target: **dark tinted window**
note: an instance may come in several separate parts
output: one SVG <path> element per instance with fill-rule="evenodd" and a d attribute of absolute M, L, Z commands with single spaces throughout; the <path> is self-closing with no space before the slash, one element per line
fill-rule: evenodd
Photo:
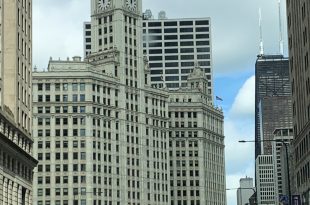
<path fill-rule="evenodd" d="M 177 22 L 173 21 L 174 22 L 164 22 L 164 25 L 167 26 L 177 26 Z"/>
<path fill-rule="evenodd" d="M 193 46 L 194 45 L 193 41 L 184 41 L 180 43 L 182 47 L 183 46 Z"/>
<path fill-rule="evenodd" d="M 210 52 L 210 48 L 208 47 L 205 47 L 201 48 L 197 48 L 197 52 Z"/>
<path fill-rule="evenodd" d="M 196 27 L 196 32 L 208 32 L 209 30 L 209 28 L 207 27 L 198 27 L 197 29 Z"/>
<path fill-rule="evenodd" d="M 183 60 L 190 60 L 194 59 L 194 55 L 182 55 L 181 58 Z"/>
<path fill-rule="evenodd" d="M 178 42 L 165 42 L 165 46 L 167 47 L 178 46 Z"/>
<path fill-rule="evenodd" d="M 151 61 L 155 61 L 162 60 L 162 56 L 150 56 L 149 59 Z"/>
<path fill-rule="evenodd" d="M 209 41 L 198 41 L 197 40 L 196 45 L 209 45 Z"/>
<path fill-rule="evenodd" d="M 175 81 L 179 80 L 179 76 L 167 76 L 165 77 L 166 81 Z"/>
<path fill-rule="evenodd" d="M 181 48 L 181 53 L 193 53 L 194 51 L 194 49 L 192 48 Z"/>
<path fill-rule="evenodd" d="M 180 24 L 180 26 L 189 25 L 193 25 L 193 21 L 181 21 Z"/>
<path fill-rule="evenodd" d="M 181 65 L 183 67 L 189 67 L 194 66 L 194 62 L 182 62 Z"/>
<path fill-rule="evenodd" d="M 208 54 L 204 55 L 198 55 L 197 58 L 200 59 L 210 59 L 210 55 Z"/>
<path fill-rule="evenodd" d="M 209 21 L 207 20 L 203 20 L 199 21 L 196 21 L 196 25 L 209 25 Z"/>
<path fill-rule="evenodd" d="M 191 69 L 181 69 L 181 73 L 190 73 L 191 71 Z"/>
<path fill-rule="evenodd" d="M 162 43 L 160 42 L 155 42 L 153 43 L 149 43 L 149 47 L 161 47 L 162 45 Z"/>
<path fill-rule="evenodd" d="M 162 63 L 151 63 L 149 64 L 151 68 L 160 67 L 162 67 Z"/>
<path fill-rule="evenodd" d="M 165 56 L 165 60 L 178 60 L 178 56 L 174 55 L 172 56 Z"/>
<path fill-rule="evenodd" d="M 178 74 L 179 72 L 179 70 L 177 69 L 166 69 L 165 72 L 167 74 Z"/>
<path fill-rule="evenodd" d="M 176 35 L 167 35 L 163 38 L 166 40 L 174 40 L 178 39 L 178 36 Z"/>
<path fill-rule="evenodd" d="M 182 35 L 181 34 L 180 39 L 193 39 L 193 35 Z"/>
<path fill-rule="evenodd" d="M 149 29 L 148 31 L 150 34 L 155 33 L 160 33 L 163 31 L 160 29 Z"/>
<path fill-rule="evenodd" d="M 167 33 L 177 33 L 177 29 L 175 28 L 167 28 L 169 29 L 165 29 L 164 32 Z"/>
<path fill-rule="evenodd" d="M 165 67 L 178 67 L 178 62 L 172 62 L 170 63 L 165 63 Z"/>
<path fill-rule="evenodd" d="M 160 27 L 161 26 L 161 22 L 149 22 L 148 25 L 150 27 Z"/>
<path fill-rule="evenodd" d="M 151 77 L 151 81 L 162 81 L 161 77 Z"/>
<path fill-rule="evenodd" d="M 150 51 L 149 49 L 149 54 L 161 54 L 162 53 L 162 49 L 151 49 Z"/>
<path fill-rule="evenodd" d="M 151 70 L 151 74 L 162 74 L 162 70 Z"/>
<path fill-rule="evenodd" d="M 198 39 L 205 38 L 209 38 L 209 34 L 197 34 L 196 37 Z"/>
<path fill-rule="evenodd" d="M 178 53 L 178 49 L 165 49 L 165 53 Z"/>
<path fill-rule="evenodd" d="M 193 28 L 180 28 L 180 32 L 193 32 Z"/>

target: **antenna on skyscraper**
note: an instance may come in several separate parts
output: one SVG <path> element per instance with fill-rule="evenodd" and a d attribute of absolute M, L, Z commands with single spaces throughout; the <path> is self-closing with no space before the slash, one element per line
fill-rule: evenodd
<path fill-rule="evenodd" d="M 278 0 L 279 20 L 279 51 L 282 56 L 284 53 L 284 45 L 283 40 L 282 25 L 282 20 L 281 22 L 282 18 L 281 5 L 281 0 Z"/>
<path fill-rule="evenodd" d="M 260 49 L 259 54 L 261 55 L 265 54 L 264 53 L 263 36 L 262 23 L 262 17 L 261 8 L 259 8 L 259 21 L 260 37 L 260 42 L 259 51 Z"/>

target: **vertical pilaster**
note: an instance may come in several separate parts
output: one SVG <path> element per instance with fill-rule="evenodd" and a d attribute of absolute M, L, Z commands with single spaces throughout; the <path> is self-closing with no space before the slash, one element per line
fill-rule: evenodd
<path fill-rule="evenodd" d="M 8 179 L 8 187 L 7 191 L 8 189 L 7 194 L 8 203 L 6 204 L 12 204 L 12 192 L 13 190 L 12 185 L 13 185 L 12 181 Z"/>
<path fill-rule="evenodd" d="M 18 190 L 17 196 L 18 200 L 17 204 L 20 205 L 22 205 L 22 186 L 19 186 L 17 190 Z"/>
<path fill-rule="evenodd" d="M 31 190 L 28 190 L 28 198 L 26 198 L 26 205 L 32 205 L 33 201 L 32 203 L 32 194 L 33 194 Z"/>
<path fill-rule="evenodd" d="M 30 190 L 27 189 L 25 193 L 25 205 L 31 205 L 30 196 Z"/>
<path fill-rule="evenodd" d="M 4 177 L 3 186 L 3 204 L 8 204 L 8 179 Z"/>
<path fill-rule="evenodd" d="M 11 194 L 12 198 L 11 197 L 12 204 L 18 204 L 19 198 L 19 196 L 18 183 L 14 182 L 12 182 L 12 190 Z"/>
<path fill-rule="evenodd" d="M 4 178 L 1 172 L 0 174 L 0 205 L 4 204 L 3 203 L 3 191 L 4 187 L 3 180 Z"/>

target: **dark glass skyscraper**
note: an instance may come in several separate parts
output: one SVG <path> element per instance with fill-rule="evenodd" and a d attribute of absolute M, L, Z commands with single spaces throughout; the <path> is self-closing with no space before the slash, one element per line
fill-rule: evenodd
<path fill-rule="evenodd" d="M 289 63 L 288 58 L 283 57 L 283 55 L 259 55 L 256 62 L 255 69 L 255 74 L 256 78 L 255 85 L 255 141 L 272 138 L 274 129 L 282 127 L 291 127 L 292 122 L 291 115 L 292 110 L 291 107 L 291 88 L 289 76 Z M 263 152 L 266 154 L 271 154 L 271 146 L 269 142 L 264 143 L 264 148 L 261 147 L 262 143 L 256 141 L 255 148 L 255 158 Z"/>

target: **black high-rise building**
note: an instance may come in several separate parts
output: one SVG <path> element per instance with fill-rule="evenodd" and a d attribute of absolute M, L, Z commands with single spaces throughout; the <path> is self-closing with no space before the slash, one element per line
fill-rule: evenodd
<path fill-rule="evenodd" d="M 291 88 L 289 76 L 289 63 L 288 58 L 283 57 L 283 55 L 259 55 L 256 62 L 255 69 L 255 74 L 256 78 L 255 85 L 255 141 L 257 141 L 255 145 L 255 158 L 262 153 L 262 149 L 265 154 L 271 154 L 271 146 L 269 142 L 264 142 L 264 150 L 261 146 L 262 144 L 259 140 L 272 138 L 274 129 L 279 128 L 282 126 L 291 127 L 292 121 L 291 117 L 292 109 L 290 105 L 291 101 Z M 279 105 L 279 109 L 273 109 Z"/>

